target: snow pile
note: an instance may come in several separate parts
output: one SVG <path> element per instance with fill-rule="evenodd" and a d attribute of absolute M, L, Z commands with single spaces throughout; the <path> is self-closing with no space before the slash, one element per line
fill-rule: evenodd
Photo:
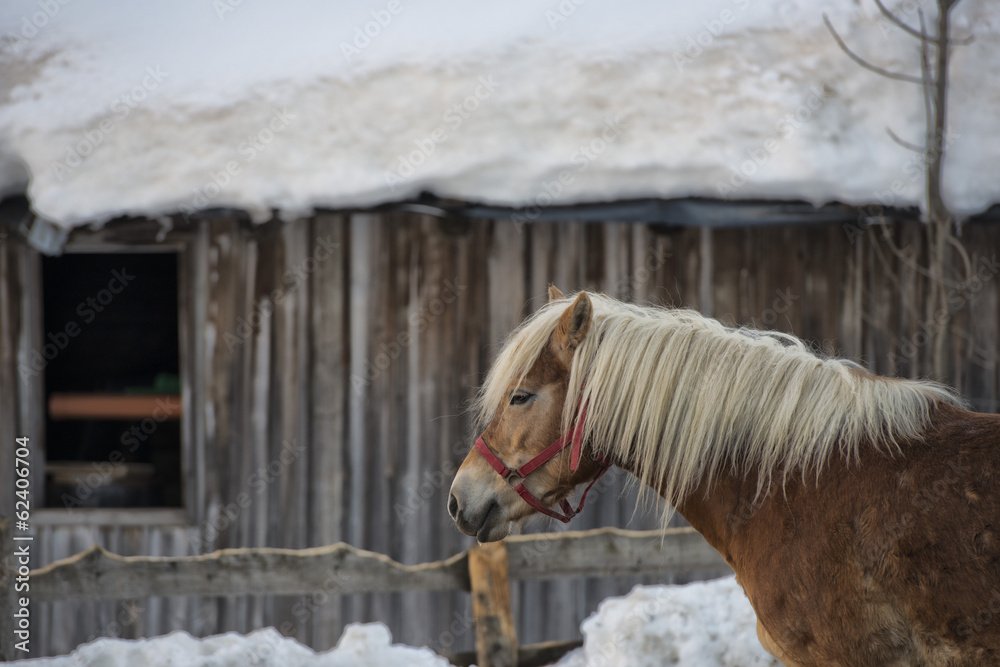
<path fill-rule="evenodd" d="M 409 198 L 423 191 L 470 201 L 518 207 L 639 197 L 791 198 L 822 202 L 918 204 L 923 190 L 919 158 L 887 137 L 887 126 L 906 141 L 920 142 L 924 132 L 921 88 L 866 72 L 841 52 L 823 24 L 824 12 L 856 51 L 891 70 L 920 73 L 916 41 L 880 15 L 873 2 L 850 0 L 714 0 L 703 2 L 524 0 L 485 4 L 451 0 L 365 0 L 335 3 L 319 0 L 134 3 L 129 0 L 3 0 L 0 11 L 0 194 L 27 191 L 36 212 L 64 228 L 125 214 L 150 215 L 225 207 L 243 208 L 263 220 L 275 209 L 289 217 L 316 207 L 345 208 Z M 951 73 L 951 141 L 945 169 L 945 196 L 959 214 L 975 213 L 1000 200 L 995 168 L 1000 159 L 1000 2 L 966 0 L 953 13 L 954 35 L 976 37 L 972 44 L 955 48 Z M 888 2 L 910 24 L 918 24 L 917 1 Z"/>
<path fill-rule="evenodd" d="M 625 597 L 605 599 L 596 613 L 583 623 L 584 646 L 566 656 L 558 663 L 559 667 L 658 667 L 664 665 L 677 665 L 681 667 L 780 667 L 780 663 L 762 648 L 756 634 L 756 616 L 734 576 L 713 581 L 677 586 L 637 587 Z"/>
<path fill-rule="evenodd" d="M 562 658 L 559 667 L 657 667 L 668 664 L 683 667 L 781 667 L 779 663 L 761 647 L 756 636 L 756 616 L 734 576 L 680 586 L 637 587 L 625 597 L 605 599 L 595 614 L 583 622 L 584 646 Z M 231 633 L 199 639 L 181 631 L 150 639 L 128 640 L 103 638 L 82 646 L 67 656 L 23 661 L 24 665 L 43 667 L 244 667 L 251 664 L 255 667 L 450 667 L 448 661 L 431 650 L 391 644 L 391 633 L 383 623 L 349 625 L 335 649 L 319 654 L 269 627 L 246 635 Z"/>
<path fill-rule="evenodd" d="M 245 636 L 234 632 L 200 639 L 180 631 L 156 638 L 138 640 L 100 639 L 80 647 L 67 656 L 24 661 L 19 664 L 47 667 L 283 667 L 449 667 L 448 661 L 425 648 L 415 648 L 391 644 L 391 636 L 387 627 L 380 623 L 348 625 L 336 648 L 319 654 L 270 628 L 257 631 Z"/>

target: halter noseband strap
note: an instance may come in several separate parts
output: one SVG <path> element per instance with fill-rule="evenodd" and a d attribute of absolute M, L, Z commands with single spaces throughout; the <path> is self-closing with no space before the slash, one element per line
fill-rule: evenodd
<path fill-rule="evenodd" d="M 607 472 L 611 465 L 603 456 L 597 455 L 593 458 L 602 468 L 586 488 L 575 510 L 565 498 L 560 502 L 562 514 L 546 506 L 533 495 L 524 485 L 524 479 L 531 473 L 546 463 L 572 443 L 570 469 L 575 472 L 578 468 L 582 449 L 583 425 L 586 415 L 586 405 L 580 411 L 576 426 L 568 433 L 563 435 L 544 450 L 519 468 L 512 470 L 499 459 L 481 436 L 476 440 L 475 447 L 496 472 L 513 487 L 516 493 L 536 511 L 566 523 L 582 511 L 587 495 L 596 482 Z"/>

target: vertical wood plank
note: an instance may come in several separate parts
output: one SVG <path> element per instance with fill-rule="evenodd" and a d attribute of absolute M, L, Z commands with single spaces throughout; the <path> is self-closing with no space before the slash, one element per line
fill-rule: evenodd
<path fill-rule="evenodd" d="M 524 264 L 526 236 L 515 229 L 513 225 L 497 224 L 492 227 L 493 234 L 486 267 L 488 274 L 488 300 L 490 311 L 490 346 L 496 346 L 529 312 L 528 300 L 535 295 L 526 294 L 527 287 L 525 278 L 526 270 Z M 553 279 L 545 277 L 546 269 L 536 272 L 544 283 Z M 536 225 L 531 227 L 533 234 L 544 229 Z M 531 302 L 536 308 L 538 303 Z"/>
<path fill-rule="evenodd" d="M 45 459 L 45 417 L 44 372 L 27 374 L 20 372 L 20 365 L 17 376 L 19 381 L 18 394 L 17 437 L 29 437 L 31 456 L 31 468 L 29 475 L 33 499 L 40 504 L 45 493 L 44 463 Z M 19 315 L 20 329 L 18 343 L 18 359 L 28 360 L 40 345 L 44 335 L 42 310 L 43 296 L 41 254 L 21 243 L 17 261 L 19 273 L 20 291 Z"/>
<path fill-rule="evenodd" d="M 712 317 L 714 313 L 713 286 L 713 272 L 714 268 L 713 253 L 713 230 L 708 227 L 699 228 L 698 247 L 699 268 L 698 281 L 699 307 L 702 314 L 708 317 Z"/>
<path fill-rule="evenodd" d="M 14 245 L 21 246 L 20 241 L 4 237 L 0 242 L 0 488 L 5 490 L 0 496 L 0 517 L 13 517 L 16 497 L 8 491 L 15 488 L 14 452 L 19 431 L 18 407 L 22 384 L 19 368 L 18 351 L 21 346 L 21 303 L 23 299 L 18 258 Z M 0 611 L 4 616 L 0 623 L 5 638 L 10 637 L 11 621 L 6 603 L 0 605 Z M 8 532 L 4 532 L 0 552 L 5 558 L 10 547 Z M 4 586 L 0 588 L 6 598 L 8 589 Z M 5 652 L 4 659 L 12 659 L 12 655 Z M 3 566 L 8 567 L 6 559 Z"/>
<path fill-rule="evenodd" d="M 744 266 L 743 245 L 744 230 L 722 228 L 713 230 L 712 257 L 713 269 L 709 277 L 712 293 L 714 316 L 727 325 L 733 326 L 741 320 L 740 298 L 741 294 L 740 287 Z"/>
<path fill-rule="evenodd" d="M 17 596 L 15 590 L 16 566 L 14 555 L 14 549 L 13 534 L 11 528 L 11 519 L 7 516 L 0 516 L 0 638 L 0 661 L 13 661 L 16 655 L 15 640 L 15 620 L 14 615 L 17 609 Z"/>
<path fill-rule="evenodd" d="M 312 464 L 308 480 L 310 495 L 309 508 L 310 546 L 321 546 L 342 540 L 345 517 L 345 475 L 347 424 L 347 401 L 354 379 L 349 376 L 349 337 L 350 324 L 347 295 L 350 257 L 346 218 L 338 214 L 317 214 L 313 229 L 318 244 L 326 244 L 331 256 L 319 264 L 312 278 L 310 333 L 313 365 L 309 374 L 311 381 L 311 427 L 309 449 Z M 310 645 L 318 651 L 332 648 L 340 634 L 342 600 L 338 597 L 317 596 L 298 600 L 310 620 Z"/>
<path fill-rule="evenodd" d="M 1000 275 L 996 271 L 995 263 L 1000 259 L 1000 236 L 995 231 L 995 226 L 978 225 L 967 228 L 965 241 L 970 250 L 973 277 L 967 289 L 968 294 L 967 303 L 962 310 L 965 314 L 964 325 L 958 335 L 966 340 L 967 354 L 964 361 L 968 369 L 966 385 L 958 388 L 964 391 L 977 410 L 995 412 L 1000 411 L 998 380 L 1000 345 Z"/>
<path fill-rule="evenodd" d="M 841 305 L 837 338 L 840 342 L 841 354 L 856 361 L 862 362 L 862 294 L 864 278 L 864 271 L 862 260 L 866 243 L 865 237 L 857 237 L 845 258 L 846 262 L 845 278 Z"/>
<path fill-rule="evenodd" d="M 476 628 L 476 641 L 477 663 L 480 667 L 516 667 L 518 646 L 510 603 L 510 586 L 508 576 L 508 558 L 506 546 L 502 541 L 476 546 L 469 553 L 469 569 Z"/>
<path fill-rule="evenodd" d="M 196 526 L 205 520 L 205 478 L 207 471 L 205 454 L 206 412 L 205 378 L 200 374 L 206 363 L 206 337 L 201 333 L 207 331 L 208 323 L 206 303 L 208 279 L 208 228 L 201 223 L 187 241 L 178 262 L 178 311 L 181 399 L 183 408 L 181 466 L 183 503 L 190 522 Z M 191 542 L 192 549 L 196 549 L 198 540 Z"/>
<path fill-rule="evenodd" d="M 349 393 L 347 470 L 349 474 L 347 491 L 347 524 L 344 530 L 348 543 L 362 548 L 366 547 L 366 514 L 363 510 L 369 494 L 367 480 L 367 445 L 372 421 L 368 415 L 369 377 L 375 374 L 370 361 L 370 342 L 374 332 L 370 329 L 372 305 L 380 280 L 373 270 L 375 248 L 373 228 L 378 224 L 378 216 L 366 214 L 353 214 L 350 219 L 350 274 L 348 307 L 350 326 L 349 341 L 350 357 L 349 361 L 350 377 L 366 380 L 357 386 L 353 385 Z M 347 620 L 357 620 L 364 617 L 366 602 L 359 596 L 350 596 L 345 605 Z"/>

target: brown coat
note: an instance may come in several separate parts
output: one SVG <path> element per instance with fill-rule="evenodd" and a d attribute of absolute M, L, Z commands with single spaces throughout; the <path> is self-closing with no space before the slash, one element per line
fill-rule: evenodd
<path fill-rule="evenodd" d="M 715 481 L 707 496 L 701 487 L 677 508 L 732 565 L 758 616 L 761 642 L 787 665 L 975 667 L 1000 664 L 1000 415 L 978 414 L 943 405 L 936 412 L 924 443 L 903 444 L 904 455 L 892 457 L 864 447 L 860 461 L 849 464 L 840 457 L 831 458 L 819 479 L 790 477 L 784 489 L 775 488 L 762 502 L 752 504 L 757 481 L 731 475 Z"/>

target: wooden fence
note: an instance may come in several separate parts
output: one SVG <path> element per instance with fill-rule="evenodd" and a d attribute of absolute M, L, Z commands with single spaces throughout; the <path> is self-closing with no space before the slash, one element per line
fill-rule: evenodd
<path fill-rule="evenodd" d="M 678 528 L 665 531 L 629 531 L 607 528 L 589 531 L 513 536 L 503 542 L 478 546 L 444 560 L 416 565 L 403 565 L 382 554 L 359 549 L 344 543 L 312 549 L 234 548 L 194 557 L 122 557 L 97 546 L 29 573 L 30 597 L 31 603 L 65 600 L 121 600 L 190 595 L 229 597 L 251 595 L 314 596 L 321 591 L 328 596 L 367 592 L 426 591 L 469 591 L 473 596 L 476 653 L 447 656 L 454 664 L 505 667 L 548 664 L 581 642 L 554 642 L 518 647 L 510 599 L 510 581 L 569 577 L 592 577 L 663 573 L 718 576 L 731 572 L 720 555 L 692 528 Z M 0 540 L 4 548 L 0 578 L 0 660 L 19 658 L 13 646 L 15 610 L 19 609 L 12 583 L 17 574 L 10 531 L 0 523 Z"/>

